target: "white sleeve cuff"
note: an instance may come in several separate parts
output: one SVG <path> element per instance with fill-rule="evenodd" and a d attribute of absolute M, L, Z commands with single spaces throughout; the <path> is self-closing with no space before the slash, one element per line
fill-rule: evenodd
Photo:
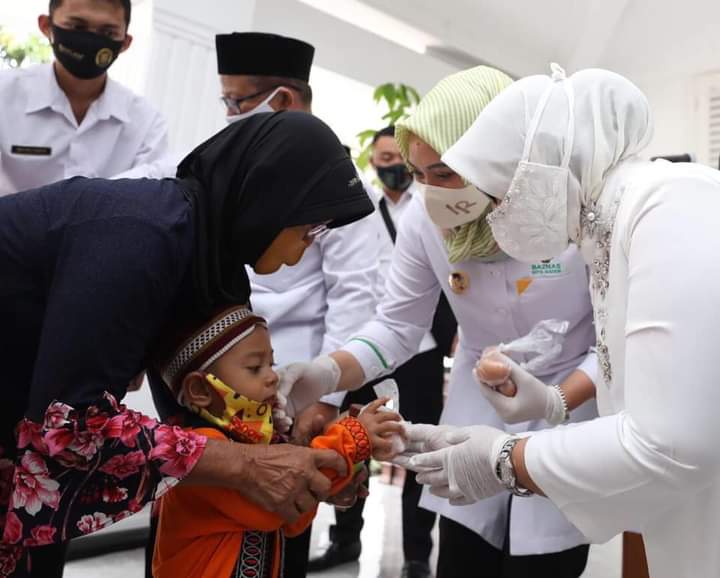
<path fill-rule="evenodd" d="M 370 381 L 389 373 L 393 371 L 392 363 L 384 358 L 377 345 L 373 342 L 363 337 L 359 336 L 351 339 L 340 349 L 349 353 L 358 361 L 363 370 L 366 382 Z"/>
<path fill-rule="evenodd" d="M 690 468 L 659 452 L 639 436 L 625 412 L 613 415 L 536 432 L 531 435 L 525 448 L 525 464 L 530 477 L 565 515 L 572 524 L 593 542 L 603 543 L 624 529 L 641 529 L 655 516 L 670 508 L 708 482 L 701 468 Z"/>
<path fill-rule="evenodd" d="M 589 352 L 583 361 L 577 368 L 588 376 L 597 387 L 599 375 L 599 368 L 597 355 L 594 350 Z"/>

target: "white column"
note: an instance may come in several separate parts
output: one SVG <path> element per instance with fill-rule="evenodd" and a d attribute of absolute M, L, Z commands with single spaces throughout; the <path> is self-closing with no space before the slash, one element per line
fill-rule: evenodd
<path fill-rule="evenodd" d="M 255 0 L 214 0 L 210 2 L 193 0 L 153 0 L 152 47 L 150 51 L 145 95 L 165 114 L 169 125 L 171 148 L 180 153 L 185 153 L 224 126 L 224 112 L 219 100 L 220 92 L 215 51 L 215 34 L 251 29 Z"/>

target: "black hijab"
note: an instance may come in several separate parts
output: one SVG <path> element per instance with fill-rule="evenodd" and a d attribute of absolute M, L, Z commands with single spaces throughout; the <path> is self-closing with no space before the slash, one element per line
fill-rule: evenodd
<path fill-rule="evenodd" d="M 286 111 L 258 114 L 232 124 L 199 146 L 182 161 L 178 169 L 179 182 L 194 209 L 196 245 L 194 263 L 194 275 L 199 307 L 208 310 L 221 304 L 246 303 L 250 295 L 250 285 L 245 269 L 245 264 L 253 266 L 283 228 L 296 225 L 314 225 L 327 222 L 329 227 L 338 227 L 358 220 L 372 212 L 374 208 L 348 155 L 332 130 L 317 118 L 307 113 Z"/>

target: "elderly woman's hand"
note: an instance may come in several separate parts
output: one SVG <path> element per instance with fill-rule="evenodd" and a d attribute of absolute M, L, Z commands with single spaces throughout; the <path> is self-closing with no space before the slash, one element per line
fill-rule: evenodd
<path fill-rule="evenodd" d="M 309 446 L 312 439 L 317 436 L 321 435 L 330 424 L 339 418 L 339 411 L 337 407 L 322 402 L 318 402 L 310 406 L 304 410 L 296 417 L 291 431 L 290 442 L 297 445 Z"/>
<path fill-rule="evenodd" d="M 346 509 L 352 507 L 358 499 L 366 498 L 369 494 L 368 489 L 365 484 L 369 477 L 368 467 L 363 464 L 362 468 L 355 474 L 351 482 L 339 492 L 325 501 L 341 509 Z"/>
<path fill-rule="evenodd" d="M 335 470 L 339 476 L 347 476 L 347 468 L 344 458 L 334 450 L 321 450 L 287 444 L 261 445 L 240 444 L 224 441 L 209 439 L 205 450 L 199 462 L 184 482 L 196 484 L 217 485 L 233 488 L 246 498 L 268 511 L 276 513 L 288 522 L 293 523 L 303 514 L 316 508 L 319 502 L 327 499 L 331 489 L 331 481 L 319 469 L 324 468 Z"/>

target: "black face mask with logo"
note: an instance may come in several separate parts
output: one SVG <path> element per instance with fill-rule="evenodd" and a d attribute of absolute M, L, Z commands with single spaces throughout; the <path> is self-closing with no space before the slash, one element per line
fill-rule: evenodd
<path fill-rule="evenodd" d="M 54 53 L 58 61 L 74 76 L 81 79 L 91 79 L 96 78 L 104 74 L 118 56 L 123 45 L 123 41 L 117 41 L 102 35 L 83 30 L 71 30 L 52 25 L 52 34 L 53 38 L 52 45 Z"/>
<path fill-rule="evenodd" d="M 379 179 L 389 190 L 403 192 L 409 188 L 413 181 L 412 177 L 404 164 L 401 163 L 385 167 L 376 167 L 376 171 Z"/>

